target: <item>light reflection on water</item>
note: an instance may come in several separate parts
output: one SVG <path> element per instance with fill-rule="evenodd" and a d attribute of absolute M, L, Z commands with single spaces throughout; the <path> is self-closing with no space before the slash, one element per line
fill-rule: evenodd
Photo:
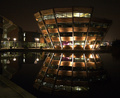
<path fill-rule="evenodd" d="M 27 90 L 31 93 L 37 96 L 41 96 L 43 92 L 45 94 L 46 94 L 62 96 L 66 95 L 67 96 L 74 96 L 72 97 L 78 96 L 87 97 L 91 95 L 92 96 L 91 92 L 95 91 L 94 89 L 98 87 L 95 85 L 100 85 L 104 86 L 108 81 L 108 75 L 106 71 L 104 69 L 104 63 L 103 63 L 99 54 L 91 53 L 86 53 L 88 54 L 82 53 L 49 53 L 41 52 L 43 53 L 35 52 L 26 53 L 10 52 L 12 53 L 9 52 L 5 53 L 1 53 L 1 70 L 1 74 L 22 87 Z"/>

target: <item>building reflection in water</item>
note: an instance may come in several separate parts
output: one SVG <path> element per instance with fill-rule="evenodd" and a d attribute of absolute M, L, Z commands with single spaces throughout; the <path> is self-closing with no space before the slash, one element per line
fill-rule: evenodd
<path fill-rule="evenodd" d="M 0 62 L 1 60 L 0 64 L 1 62 L 0 67 L 0 73 L 7 78 L 10 79 L 14 76 L 13 75 L 17 73 L 22 67 L 23 66 L 26 64 L 34 64 L 32 65 L 37 64 L 37 65 L 40 64 L 41 59 L 42 60 L 44 60 L 45 53 L 44 52 L 40 53 L 31 52 L 27 53 L 21 52 L 4 52 L 6 53 L 1 53 L 0 56 Z"/>
<path fill-rule="evenodd" d="M 87 96 L 88 91 L 91 89 L 90 87 L 91 84 L 96 82 L 106 80 L 107 76 L 106 73 L 103 68 L 101 59 L 100 58 L 99 54 L 95 54 L 73 53 L 48 53 L 46 58 L 41 69 L 40 70 L 35 80 L 34 86 L 38 91 L 47 93 L 55 95 L 76 95 L 77 97 L 77 93 L 79 95 Z"/>

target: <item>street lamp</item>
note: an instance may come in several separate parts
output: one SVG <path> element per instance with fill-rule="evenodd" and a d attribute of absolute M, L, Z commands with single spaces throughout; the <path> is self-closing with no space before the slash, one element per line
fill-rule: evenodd
<path fill-rule="evenodd" d="M 16 38 L 13 38 L 14 43 L 14 47 L 15 49 L 15 44 Z"/>
<path fill-rule="evenodd" d="M 9 41 L 10 39 L 10 37 L 7 38 L 8 42 L 8 49 L 10 45 Z"/>
<path fill-rule="evenodd" d="M 36 46 L 37 49 L 37 43 L 39 40 L 39 38 L 35 38 Z"/>

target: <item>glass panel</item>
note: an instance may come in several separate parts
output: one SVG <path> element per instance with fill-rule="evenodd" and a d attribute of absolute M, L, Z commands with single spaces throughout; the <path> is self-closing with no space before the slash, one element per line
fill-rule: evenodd
<path fill-rule="evenodd" d="M 84 17 L 88 18 L 92 15 L 89 13 L 76 13 L 76 11 L 73 15 L 75 16 L 73 17 Z"/>
<path fill-rule="evenodd" d="M 78 45 L 84 45 L 85 42 L 83 41 L 75 41 L 75 43 L 73 44 Z"/>
<path fill-rule="evenodd" d="M 73 16 L 75 17 L 79 17 L 79 13 L 74 13 Z"/>
<path fill-rule="evenodd" d="M 49 33 L 50 37 L 58 37 L 58 33 Z"/>
<path fill-rule="evenodd" d="M 47 28 L 50 29 L 56 28 L 56 24 L 50 24 L 46 25 Z"/>
<path fill-rule="evenodd" d="M 67 18 L 72 18 L 72 13 L 67 13 Z"/>
<path fill-rule="evenodd" d="M 42 18 L 38 18 L 38 22 L 41 22 L 42 20 Z"/>
<path fill-rule="evenodd" d="M 44 16 L 43 17 L 44 20 L 50 19 L 54 19 L 54 15 L 46 15 Z"/>

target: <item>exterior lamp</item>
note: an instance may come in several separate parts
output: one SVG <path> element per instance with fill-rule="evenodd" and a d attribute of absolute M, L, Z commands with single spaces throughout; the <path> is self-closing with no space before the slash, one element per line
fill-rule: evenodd
<path fill-rule="evenodd" d="M 16 58 L 13 58 L 13 61 L 16 61 Z"/>
<path fill-rule="evenodd" d="M 14 47 L 15 49 L 15 44 L 16 38 L 13 38 L 14 43 Z"/>
<path fill-rule="evenodd" d="M 39 40 L 39 38 L 35 38 L 36 46 L 37 49 L 37 43 Z"/>

